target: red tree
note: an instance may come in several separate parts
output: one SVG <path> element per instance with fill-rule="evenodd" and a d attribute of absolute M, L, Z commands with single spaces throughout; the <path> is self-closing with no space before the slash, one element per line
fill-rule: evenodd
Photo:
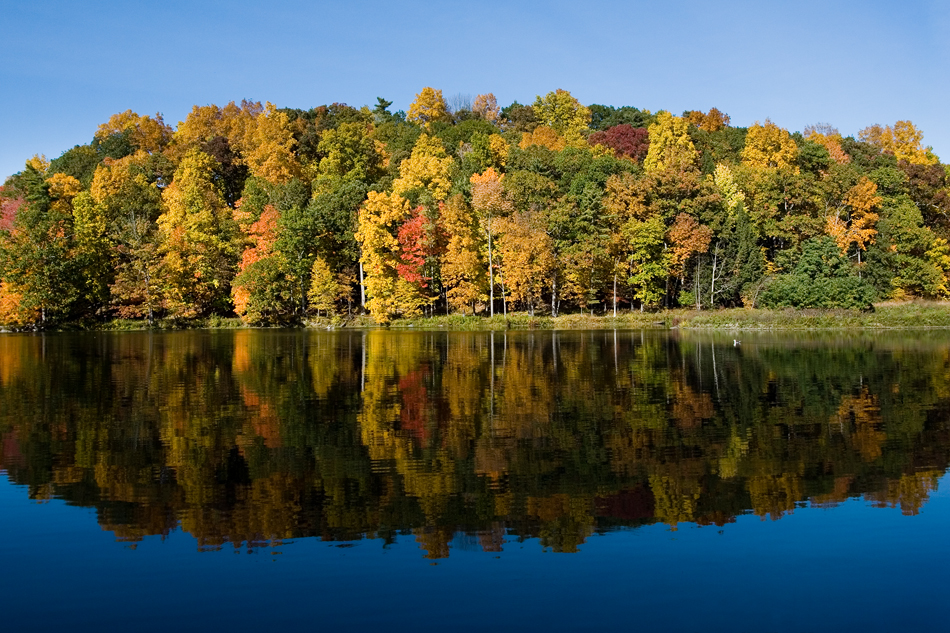
<path fill-rule="evenodd" d="M 625 156 L 640 162 L 647 154 L 649 147 L 649 136 L 646 128 L 635 128 L 628 124 L 621 124 L 602 131 L 595 132 L 590 135 L 588 140 L 591 145 L 603 145 L 613 149 L 617 157 Z"/>

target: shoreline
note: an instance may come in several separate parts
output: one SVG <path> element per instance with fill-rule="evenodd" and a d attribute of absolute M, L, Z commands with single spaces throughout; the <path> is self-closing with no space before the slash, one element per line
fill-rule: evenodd
<path fill-rule="evenodd" d="M 385 325 L 378 325 L 369 316 L 363 315 L 348 319 L 341 317 L 311 319 L 301 324 L 277 326 L 249 325 L 237 318 L 214 317 L 187 322 L 158 321 L 150 327 L 144 320 L 117 320 L 101 323 L 66 323 L 44 331 L 166 331 L 200 329 L 309 329 L 314 330 L 367 329 L 457 331 L 524 330 L 599 330 L 622 329 L 647 330 L 708 330 L 731 331 L 828 330 L 941 329 L 950 328 L 950 302 L 889 302 L 876 305 L 873 311 L 834 309 L 791 309 L 773 310 L 738 308 L 704 311 L 678 309 L 653 312 L 623 312 L 615 317 L 611 314 L 563 314 L 556 317 L 523 313 L 490 316 L 441 315 L 397 320 Z M 0 327 L 0 332 L 8 333 L 42 331 L 29 328 L 11 329 Z"/>

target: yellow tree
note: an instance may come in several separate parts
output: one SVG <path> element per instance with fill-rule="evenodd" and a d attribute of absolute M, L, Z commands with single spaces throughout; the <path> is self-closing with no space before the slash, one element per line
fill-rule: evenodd
<path fill-rule="evenodd" d="M 694 166 L 699 155 L 689 135 L 689 123 L 686 119 L 672 116 L 669 112 L 661 111 L 656 116 L 655 122 L 650 125 L 648 129 L 650 144 L 644 163 L 644 169 L 648 172 L 655 172 L 669 170 L 680 171 Z"/>
<path fill-rule="evenodd" d="M 254 128 L 257 116 L 264 110 L 260 102 L 251 102 L 244 100 L 239 107 L 233 100 L 223 108 L 216 105 L 194 106 L 184 121 L 180 122 L 174 134 L 171 152 L 180 160 L 188 150 L 200 146 L 218 136 L 226 138 L 230 147 L 241 152 L 248 148 L 249 133 Z"/>
<path fill-rule="evenodd" d="M 931 147 L 922 147 L 923 133 L 915 127 L 910 120 L 897 121 L 893 127 L 889 126 L 872 125 L 859 132 L 859 139 L 878 147 L 881 151 L 891 153 L 899 160 L 904 160 L 913 164 L 936 164 L 940 161 L 933 153 Z"/>
<path fill-rule="evenodd" d="M 403 160 L 400 164 L 400 177 L 393 182 L 393 192 L 400 196 L 404 196 L 411 192 L 418 190 L 427 190 L 435 201 L 445 200 L 451 187 L 451 181 L 450 177 L 453 159 L 446 155 L 443 145 L 438 138 L 422 134 L 417 141 L 409 158 Z"/>
<path fill-rule="evenodd" d="M 875 227 L 879 216 L 871 211 L 880 205 L 883 199 L 877 195 L 877 185 L 865 176 L 849 190 L 844 199 L 844 206 L 846 210 L 846 217 L 842 218 L 837 211 L 826 220 L 826 233 L 834 239 L 844 255 L 849 251 L 852 244 L 856 244 L 858 262 L 859 266 L 861 262 L 861 251 L 866 250 L 867 245 L 873 242 L 877 231 Z"/>
<path fill-rule="evenodd" d="M 555 264 L 554 255 L 555 246 L 550 236 L 535 218 L 526 213 L 517 213 L 509 217 L 496 218 L 495 224 L 498 235 L 498 251 L 506 292 L 512 301 L 524 303 L 533 316 L 535 306 L 541 304 L 541 296 L 547 280 Z"/>
<path fill-rule="evenodd" d="M 727 165 L 723 163 L 718 163 L 711 177 L 716 189 L 722 198 L 725 205 L 730 215 L 734 215 L 739 205 L 743 203 L 745 199 L 745 195 L 736 182 L 731 168 Z"/>
<path fill-rule="evenodd" d="M 729 116 L 714 107 L 709 110 L 706 114 L 700 111 L 692 111 L 688 113 L 687 119 L 689 123 L 696 126 L 705 131 L 714 132 L 728 126 L 731 120 Z"/>
<path fill-rule="evenodd" d="M 502 184 L 502 176 L 498 175 L 492 167 L 481 174 L 473 174 L 470 179 L 472 195 L 472 205 L 477 215 L 478 220 L 487 248 L 489 287 L 489 307 L 490 315 L 494 316 L 494 247 L 495 218 L 505 216 L 511 213 L 514 208 Z"/>
<path fill-rule="evenodd" d="M 559 89 L 548 93 L 543 97 L 537 96 L 533 106 L 534 113 L 540 124 L 551 128 L 570 143 L 582 143 L 591 119 L 591 112 L 567 91 Z"/>
<path fill-rule="evenodd" d="M 522 150 L 534 145 L 542 146 L 554 151 L 560 151 L 566 147 L 566 140 L 556 132 L 553 128 L 543 125 L 536 127 L 532 133 L 523 133 L 519 146 Z"/>
<path fill-rule="evenodd" d="M 136 149 L 150 153 L 160 152 L 172 139 L 172 129 L 164 123 L 161 114 L 156 114 L 154 118 L 139 115 L 130 110 L 112 115 L 108 121 L 98 127 L 95 137 L 101 141 L 118 134 L 128 134 L 129 140 Z"/>
<path fill-rule="evenodd" d="M 357 231 L 355 237 L 361 248 L 361 260 L 364 268 L 367 299 L 366 306 L 377 323 L 387 323 L 396 315 L 411 316 L 417 314 L 426 300 L 421 294 L 418 287 L 399 275 L 397 270 L 400 263 L 400 244 L 396 234 L 397 228 L 412 216 L 409 202 L 396 193 L 389 194 L 369 191 L 368 197 L 359 210 Z"/>
<path fill-rule="evenodd" d="M 474 304 L 485 299 L 487 295 L 485 267 L 481 256 L 482 244 L 478 223 L 471 209 L 461 194 L 456 194 L 440 207 L 440 223 L 447 236 L 446 250 L 441 256 L 441 278 L 446 290 L 446 298 L 450 306 L 456 310 L 463 311 L 467 308 L 471 308 L 474 314 Z"/>
<path fill-rule="evenodd" d="M 340 284 L 327 263 L 322 257 L 318 257 L 314 262 L 311 273 L 311 284 L 308 294 L 310 306 L 319 315 L 322 310 L 328 317 L 333 312 L 336 301 L 341 291 Z"/>
<path fill-rule="evenodd" d="M 787 131 L 766 119 L 764 125 L 757 122 L 748 130 L 745 146 L 741 154 L 743 163 L 757 170 L 766 170 L 789 169 L 797 173 L 799 168 L 795 165 L 798 154 L 798 147 Z"/>
<path fill-rule="evenodd" d="M 289 125 L 287 114 L 278 111 L 274 105 L 268 102 L 263 110 L 256 116 L 244 142 L 244 158 L 251 174 L 274 184 L 283 184 L 301 174 L 301 169 L 293 150 L 296 143 Z"/>
<path fill-rule="evenodd" d="M 409 112 L 407 116 L 408 120 L 418 123 L 428 129 L 432 122 L 446 117 L 448 111 L 446 103 L 442 95 L 442 91 L 434 89 L 430 87 L 424 87 L 410 106 Z"/>
<path fill-rule="evenodd" d="M 176 171 L 174 181 L 163 193 L 164 211 L 158 219 L 164 290 L 168 309 L 173 316 L 189 318 L 208 313 L 227 297 L 233 267 L 235 227 L 231 211 L 224 202 L 213 181 L 214 160 L 198 150 L 192 150 L 185 157 Z"/>

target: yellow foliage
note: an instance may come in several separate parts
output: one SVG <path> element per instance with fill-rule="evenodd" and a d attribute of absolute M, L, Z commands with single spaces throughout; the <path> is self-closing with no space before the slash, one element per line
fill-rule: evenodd
<path fill-rule="evenodd" d="M 557 134 L 565 138 L 569 144 L 582 140 L 591 120 L 591 112 L 567 91 L 560 89 L 549 93 L 543 98 L 538 95 L 533 105 L 534 113 L 541 125 L 552 128 Z"/>
<path fill-rule="evenodd" d="M 755 169 L 763 170 L 780 169 L 791 169 L 797 173 L 799 168 L 795 165 L 798 154 L 798 147 L 787 131 L 766 119 L 764 125 L 757 122 L 749 128 L 744 149 L 741 154 L 743 163 Z"/>
<path fill-rule="evenodd" d="M 539 125 L 532 133 L 523 133 L 519 146 L 522 150 L 534 145 L 538 145 L 554 151 L 562 151 L 566 146 L 566 141 L 553 128 L 543 125 Z"/>
<path fill-rule="evenodd" d="M 90 191 L 95 202 L 101 204 L 107 201 L 110 197 L 120 195 L 129 185 L 157 188 L 154 183 L 150 184 L 144 174 L 138 169 L 148 157 L 146 153 L 140 151 L 132 155 L 97 166 L 93 179 Z"/>
<path fill-rule="evenodd" d="M 112 115 L 106 123 L 100 125 L 95 135 L 100 141 L 105 139 L 114 134 L 128 133 L 130 141 L 136 149 L 149 153 L 158 153 L 172 140 L 172 129 L 164 123 L 162 115 L 157 113 L 154 118 L 138 114 L 130 110 Z"/>
<path fill-rule="evenodd" d="M 689 134 L 689 124 L 687 120 L 680 117 L 674 117 L 668 112 L 662 111 L 657 114 L 655 122 L 648 129 L 650 144 L 648 152 L 643 164 L 646 171 L 651 172 L 671 170 L 683 170 L 694 166 L 699 155 L 693 144 Z"/>
<path fill-rule="evenodd" d="M 429 191 L 436 201 L 444 200 L 447 196 L 451 187 L 450 177 L 453 159 L 446 155 L 443 145 L 438 138 L 422 134 L 417 141 L 409 158 L 403 160 L 400 164 L 400 177 L 393 182 L 393 192 L 401 196 L 413 190 L 423 188 Z"/>
<path fill-rule="evenodd" d="M 500 134 L 493 134 L 489 136 L 489 151 L 491 155 L 492 162 L 500 167 L 506 166 L 509 150 L 508 144 Z"/>
<path fill-rule="evenodd" d="M 41 173 L 45 174 L 50 164 L 50 162 L 45 155 L 40 154 L 36 154 L 26 161 L 26 165 L 35 169 Z"/>
<path fill-rule="evenodd" d="M 686 118 L 690 124 L 694 125 L 705 131 L 714 132 L 728 126 L 731 120 L 729 116 L 714 107 L 709 110 L 706 114 L 700 111 L 691 111 Z"/>
<path fill-rule="evenodd" d="M 290 129 L 287 115 L 268 102 L 264 110 L 257 115 L 245 142 L 245 161 L 252 175 L 262 178 L 273 184 L 283 184 L 301 175 L 301 169 L 293 150 L 296 142 Z"/>
<path fill-rule="evenodd" d="M 889 126 L 872 125 L 859 132 L 859 139 L 878 147 L 881 151 L 891 153 L 899 160 L 904 160 L 913 164 L 936 164 L 940 161 L 933 153 L 931 147 L 922 147 L 923 133 L 915 127 L 910 120 L 897 121 L 893 127 Z"/>
<path fill-rule="evenodd" d="M 162 196 L 165 208 L 158 220 L 161 241 L 162 267 L 168 308 L 173 315 L 188 318 L 200 315 L 224 292 L 228 278 L 233 274 L 229 266 L 234 247 L 231 240 L 233 222 L 231 212 L 224 202 L 212 181 L 213 159 L 198 150 L 192 150 L 184 159 L 176 172 L 173 183 L 166 188 Z"/>
<path fill-rule="evenodd" d="M 188 149 L 199 146 L 217 136 L 225 137 L 233 150 L 244 152 L 247 148 L 248 135 L 255 125 L 256 117 L 264 110 L 259 102 L 242 101 L 240 107 L 232 101 L 222 108 L 216 105 L 194 106 L 184 121 L 179 123 L 173 138 L 176 153 L 182 156 Z"/>
<path fill-rule="evenodd" d="M 522 302 L 531 309 L 542 303 L 542 293 L 545 289 L 551 270 L 555 267 L 554 244 L 550 236 L 528 216 L 516 213 L 514 216 L 495 219 L 495 227 L 498 234 L 498 251 L 505 290 L 511 301 Z"/>
<path fill-rule="evenodd" d="M 399 225 L 411 216 L 410 203 L 396 193 L 388 194 L 371 191 L 359 211 L 357 228 L 355 237 L 361 248 L 361 258 L 364 268 L 367 299 L 366 306 L 377 323 L 388 323 L 395 315 L 414 316 L 425 302 L 417 288 L 398 275 L 397 268 L 399 261 L 399 244 L 396 234 Z"/>
<path fill-rule="evenodd" d="M 37 309 L 29 310 L 21 307 L 22 295 L 20 291 L 11 283 L 4 281 L 0 281 L 0 324 L 11 326 L 21 326 L 37 322 L 40 316 Z"/>
<path fill-rule="evenodd" d="M 318 257 L 314 262 L 311 272 L 311 284 L 308 294 L 311 308 L 317 311 L 318 315 L 321 311 L 329 315 L 334 309 L 336 300 L 340 292 L 340 284 L 327 263 L 322 257 Z"/>
<path fill-rule="evenodd" d="M 73 199 L 82 191 L 81 183 L 74 177 L 61 173 L 57 173 L 46 180 L 49 186 L 49 193 L 52 198 L 57 201 L 62 201 L 68 204 Z"/>
<path fill-rule="evenodd" d="M 446 290 L 446 300 L 455 310 L 463 312 L 471 308 L 475 302 L 484 300 L 487 296 L 484 264 L 480 256 L 481 244 L 477 224 L 471 209 L 466 205 L 463 195 L 457 194 L 440 207 L 440 224 L 449 236 L 445 251 L 441 257 L 441 278 Z"/>
<path fill-rule="evenodd" d="M 736 182 L 731 168 L 727 165 L 723 163 L 719 163 L 716 167 L 712 179 L 717 190 L 722 197 L 726 207 L 730 213 L 734 212 L 745 199 L 745 195 Z"/>
<path fill-rule="evenodd" d="M 430 87 L 425 87 L 417 96 L 411 105 L 407 116 L 407 120 L 419 123 L 428 129 L 432 122 L 444 118 L 447 114 L 447 106 L 442 94 L 442 90 L 436 90 Z"/>

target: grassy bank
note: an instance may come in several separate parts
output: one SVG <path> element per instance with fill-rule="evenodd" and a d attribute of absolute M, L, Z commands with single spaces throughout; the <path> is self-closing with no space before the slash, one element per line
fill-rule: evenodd
<path fill-rule="evenodd" d="M 950 303 L 924 302 L 878 304 L 874 311 L 805 309 L 766 310 L 754 309 L 730 309 L 706 311 L 686 310 L 623 313 L 615 317 L 611 315 L 568 314 L 556 317 L 511 313 L 507 317 L 498 315 L 492 318 L 456 315 L 408 319 L 395 321 L 389 326 L 394 329 L 494 330 L 511 329 L 555 329 L 572 330 L 595 329 L 671 329 L 768 330 L 795 330 L 909 328 L 950 328 Z"/>
<path fill-rule="evenodd" d="M 807 309 L 763 310 L 759 309 L 729 309 L 705 311 L 687 310 L 670 310 L 654 312 L 624 312 L 617 315 L 563 314 L 557 317 L 512 313 L 492 317 L 455 315 L 446 315 L 395 320 L 388 327 L 394 330 L 447 330 L 462 331 L 518 329 L 572 330 L 609 329 L 775 330 L 797 330 L 950 328 L 950 302 L 905 302 L 877 304 L 874 311 Z M 63 331 L 88 330 L 115 331 L 200 329 L 233 329 L 250 327 L 238 318 L 211 317 L 192 321 L 158 320 L 151 328 L 145 320 L 117 319 L 107 322 L 65 324 L 55 329 Z M 380 327 L 367 315 L 350 317 L 314 318 L 303 323 L 304 328 L 325 330 L 371 328 Z"/>

